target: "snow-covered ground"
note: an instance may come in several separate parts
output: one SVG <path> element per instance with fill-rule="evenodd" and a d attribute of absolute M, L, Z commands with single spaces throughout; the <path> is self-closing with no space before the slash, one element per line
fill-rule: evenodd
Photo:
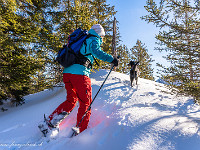
<path fill-rule="evenodd" d="M 129 76 L 122 73 L 112 72 L 96 99 L 92 106 L 92 113 L 89 128 L 74 138 L 69 138 L 71 131 L 71 127 L 75 125 L 78 106 L 73 111 L 63 122 L 60 126 L 61 130 L 57 138 L 48 142 L 40 137 L 42 136 L 37 127 L 38 123 L 43 120 L 43 113 L 49 115 L 59 104 L 65 100 L 66 96 L 66 92 L 64 88 L 55 88 L 52 90 L 47 90 L 31 95 L 25 96 L 26 104 L 9 110 L 5 112 L 0 112 L 0 150 L 16 150 L 20 149 L 27 150 L 89 150 L 143 150 L 200 150 L 200 106 L 194 103 L 192 98 L 188 97 L 178 97 L 175 95 L 170 94 L 170 91 L 166 89 L 164 85 L 159 83 L 139 78 L 138 86 L 130 87 Z M 101 70 L 91 74 L 93 92 L 93 96 L 95 95 L 106 76 L 109 71 L 107 70 Z"/>

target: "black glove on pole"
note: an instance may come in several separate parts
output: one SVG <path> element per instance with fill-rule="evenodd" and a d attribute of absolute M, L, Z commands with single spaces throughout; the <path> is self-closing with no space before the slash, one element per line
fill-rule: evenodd
<path fill-rule="evenodd" d="M 113 61 L 111 63 L 115 65 L 113 66 L 118 66 L 118 58 L 114 57 Z M 119 56 L 118 55 L 118 57 L 119 57 Z"/>

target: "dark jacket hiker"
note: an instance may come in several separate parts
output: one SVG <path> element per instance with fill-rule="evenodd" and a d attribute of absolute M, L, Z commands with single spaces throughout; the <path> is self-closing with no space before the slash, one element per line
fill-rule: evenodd
<path fill-rule="evenodd" d="M 139 60 L 138 62 L 133 61 L 129 61 L 131 62 L 127 65 L 131 66 L 130 72 L 130 76 L 131 88 L 133 85 L 132 86 L 133 82 L 134 78 L 136 82 L 136 86 L 137 85 L 138 79 L 139 70 L 137 65 L 139 64 Z"/>

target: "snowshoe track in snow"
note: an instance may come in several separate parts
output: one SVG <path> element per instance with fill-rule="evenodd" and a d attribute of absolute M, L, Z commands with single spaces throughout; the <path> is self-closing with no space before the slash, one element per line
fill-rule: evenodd
<path fill-rule="evenodd" d="M 28 150 L 59 150 L 64 150 L 68 149 L 79 150 L 86 150 L 91 149 L 100 150 L 104 149 L 129 150 L 199 150 L 200 144 L 200 106 L 194 103 L 192 97 L 177 96 L 170 93 L 170 91 L 162 84 L 139 78 L 137 86 L 130 87 L 129 76 L 127 75 L 115 72 L 111 72 L 109 77 L 92 106 L 92 113 L 88 129 L 81 133 L 77 136 L 70 139 L 71 131 L 71 127 L 76 124 L 76 116 L 78 108 L 76 107 L 72 112 L 62 123 L 60 127 L 61 129 L 57 138 L 48 142 L 43 139 L 41 134 L 37 127 L 39 122 L 43 119 L 43 114 L 50 114 L 59 104 L 65 100 L 66 96 L 66 92 L 64 88 L 56 88 L 52 90 L 46 90 L 42 92 L 27 96 L 25 104 L 17 108 L 11 108 L 7 111 L 3 113 L 0 113 L 0 119 L 1 123 L 0 130 L 0 149 L 7 150 L 19 149 L 17 146 L 13 147 L 3 146 L 3 144 L 12 144 L 13 142 L 23 144 L 28 142 L 32 144 L 35 143 L 39 146 L 28 146 L 20 147 L 20 149 Z M 95 95 L 106 76 L 109 71 L 107 70 L 101 70 L 91 74 L 93 96 Z"/>

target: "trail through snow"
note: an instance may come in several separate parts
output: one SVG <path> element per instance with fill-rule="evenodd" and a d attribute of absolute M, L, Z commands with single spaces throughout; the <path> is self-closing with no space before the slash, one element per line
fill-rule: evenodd
<path fill-rule="evenodd" d="M 195 104 L 193 99 L 189 97 L 179 96 L 173 95 L 163 84 L 139 78 L 139 83 L 132 88 L 130 87 L 129 76 L 124 74 L 112 72 L 96 99 L 92 106 L 92 113 L 88 129 L 77 136 L 73 138 L 69 138 L 71 131 L 71 127 L 75 125 L 78 106 L 74 109 L 70 115 L 64 120 L 60 126 L 61 130 L 57 138 L 47 143 L 41 136 L 42 136 L 37 127 L 38 124 L 43 118 L 44 113 L 48 115 L 62 102 L 66 99 L 66 92 L 64 88 L 56 88 L 31 95 L 25 96 L 26 104 L 15 108 L 11 108 L 6 112 L 0 112 L 0 119 L 1 123 L 0 128 L 0 150 L 16 150 L 20 149 L 27 150 L 97 150 L 182 150 L 200 150 L 200 109 L 199 105 Z M 101 70 L 90 75 L 92 82 L 93 96 L 95 95 L 109 71 L 107 70 Z"/>

